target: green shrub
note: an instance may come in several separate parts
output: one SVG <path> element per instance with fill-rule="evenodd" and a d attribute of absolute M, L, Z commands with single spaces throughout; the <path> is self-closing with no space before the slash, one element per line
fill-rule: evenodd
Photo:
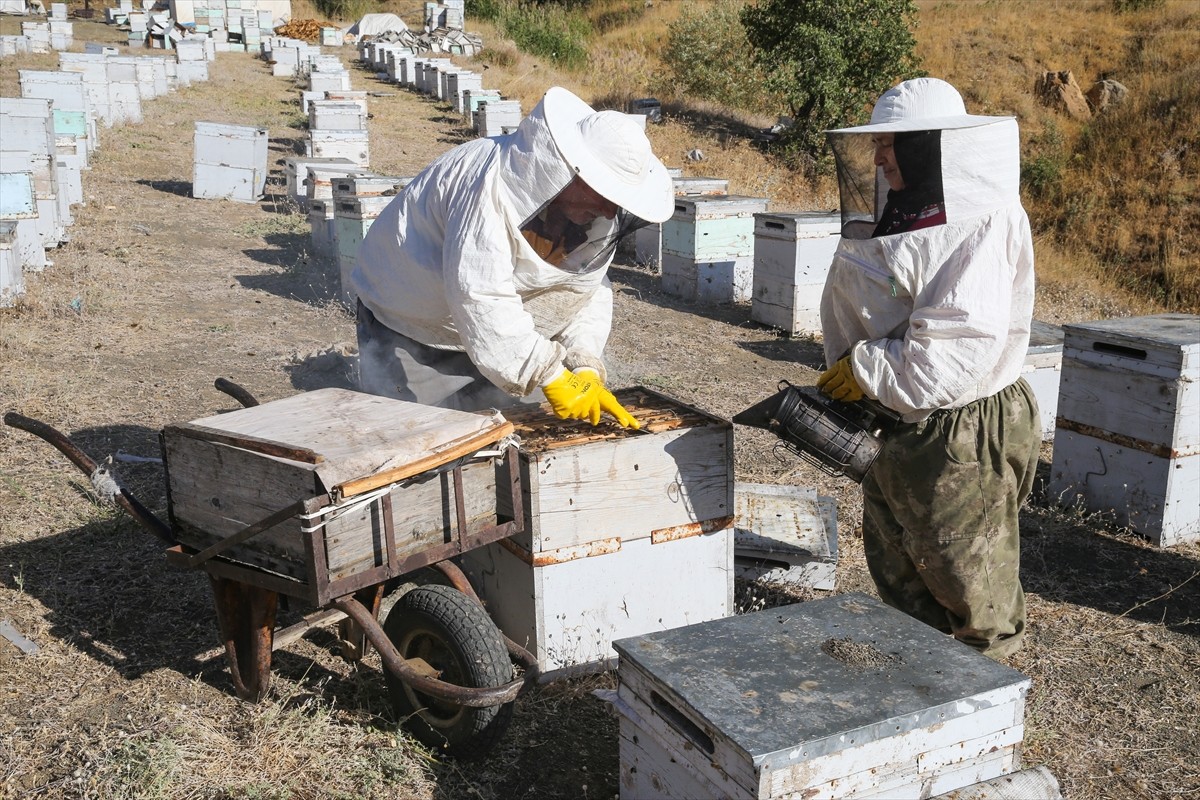
<path fill-rule="evenodd" d="M 769 90 L 776 95 L 796 122 L 787 131 L 783 142 L 790 152 L 817 158 L 826 145 L 823 130 L 865 122 L 877 97 L 900 80 L 920 76 L 912 31 L 916 24 L 916 7 L 910 0 L 762 0 L 744 8 L 740 16 L 756 62 L 765 73 Z"/>
<path fill-rule="evenodd" d="M 1118 13 L 1128 13 L 1165 6 L 1165 0 L 1112 0 L 1112 6 L 1114 11 Z"/>
<path fill-rule="evenodd" d="M 712 100 L 729 106 L 762 112 L 775 112 L 781 108 L 767 94 L 764 80 L 750 58 L 751 48 L 740 16 L 745 3 L 738 0 L 722 0 L 705 9 L 685 8 L 679 18 L 670 26 L 663 58 L 670 80 L 677 89 L 695 97 Z"/>
<path fill-rule="evenodd" d="M 572 8 L 573 3 L 557 4 L 546 4 L 534 2 L 517 2 L 513 0 L 475 0 L 466 5 L 467 14 L 490 20 L 524 52 L 550 59 L 556 65 L 570 69 L 580 69 L 586 66 L 588 59 L 587 44 L 592 35 L 592 27 L 587 18 Z"/>

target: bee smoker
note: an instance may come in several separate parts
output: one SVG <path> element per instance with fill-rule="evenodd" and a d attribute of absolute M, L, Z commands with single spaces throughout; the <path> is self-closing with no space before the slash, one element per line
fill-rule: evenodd
<path fill-rule="evenodd" d="M 775 433 L 782 441 L 785 448 L 831 475 L 845 475 L 860 484 L 878 456 L 882 446 L 882 430 L 900 418 L 892 412 L 871 400 L 846 403 L 826 399 L 815 392 L 799 389 L 785 380 L 779 383 L 777 393 L 735 415 L 732 419 L 734 423 L 765 429 Z"/>

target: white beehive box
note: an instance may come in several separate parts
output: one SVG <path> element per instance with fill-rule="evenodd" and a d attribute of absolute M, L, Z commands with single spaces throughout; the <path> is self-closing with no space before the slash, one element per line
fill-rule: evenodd
<path fill-rule="evenodd" d="M 520 124 L 522 114 L 519 100 L 490 100 L 482 103 L 474 114 L 474 127 L 481 137 L 491 137 L 503 135 L 510 133 Z"/>
<path fill-rule="evenodd" d="M 141 94 L 137 71 L 137 61 L 135 57 L 125 56 L 108 56 L 106 62 L 107 79 L 109 84 L 109 96 L 112 119 L 114 123 L 140 123 L 142 119 Z"/>
<path fill-rule="evenodd" d="M 661 223 L 650 223 L 637 228 L 634 234 L 633 253 L 635 263 L 656 266 L 661 265 L 662 243 Z M 708 177 L 684 177 L 680 175 L 672 175 L 673 189 L 676 196 L 700 195 L 725 195 L 728 191 L 728 180 Z"/>
<path fill-rule="evenodd" d="M 754 259 L 751 319 L 778 329 L 790 336 L 805 334 L 820 334 L 822 330 L 819 311 L 821 297 L 833 255 L 840 241 L 840 215 L 802 211 L 801 213 L 756 214 L 754 229 Z"/>
<path fill-rule="evenodd" d="M 482 104 L 489 102 L 495 102 L 502 99 L 500 92 L 495 89 L 468 89 L 464 91 L 463 98 L 463 115 L 474 124 L 474 116 Z"/>
<path fill-rule="evenodd" d="M 615 659 L 610 643 L 616 638 L 727 616 L 733 612 L 733 472 L 731 424 L 648 390 L 632 389 L 616 392 L 618 399 L 642 424 L 642 433 L 556 420 L 545 408 L 505 409 L 521 440 L 522 487 L 526 529 L 523 534 L 463 556 L 464 565 L 504 633 L 533 652 L 547 676 L 604 669 Z"/>
<path fill-rule="evenodd" d="M 76 72 L 82 75 L 83 85 L 88 98 L 88 103 L 96 119 L 106 127 L 112 125 L 113 119 L 107 69 L 105 62 L 106 56 L 99 54 L 62 52 L 59 56 L 59 69 L 65 72 Z M 98 146 L 98 140 L 92 146 Z"/>
<path fill-rule="evenodd" d="M 730 195 L 709 196 L 680 196 L 676 198 L 674 215 L 662 224 L 662 256 L 661 285 L 665 293 L 690 301 L 706 303 L 727 303 L 750 300 L 752 291 L 754 248 L 754 214 L 767 211 L 767 199 Z"/>
<path fill-rule="evenodd" d="M 297 170 L 302 166 L 306 173 L 304 188 L 308 201 L 333 199 L 335 181 L 352 176 L 359 177 L 375 175 L 368 168 L 351 163 L 347 163 L 348 159 L 305 159 L 298 163 Z M 332 207 L 329 211 L 332 220 Z"/>
<path fill-rule="evenodd" d="M 325 100 L 313 100 L 308 104 L 309 126 L 310 130 L 337 131 L 366 131 L 366 113 L 363 105 L 354 101 Z"/>
<path fill-rule="evenodd" d="M 1018 768 L 1028 678 L 863 593 L 850 593 L 617 641 L 619 685 L 615 702 L 620 714 L 621 798 L 727 798 L 734 800 L 865 798 L 919 800 L 1012 772 Z"/>
<path fill-rule="evenodd" d="M 367 167 L 370 162 L 370 154 L 368 132 L 364 130 L 351 131 L 339 130 L 310 130 L 306 142 L 306 155 L 315 157 L 344 158 L 361 167 Z"/>
<path fill-rule="evenodd" d="M 453 104 L 456 111 L 460 113 L 464 111 L 465 93 L 469 90 L 478 90 L 482 88 L 482 74 L 467 70 L 461 70 L 448 76 L 448 93 L 449 99 Z"/>
<path fill-rule="evenodd" d="M 255 202 L 263 196 L 267 172 L 268 133 L 266 129 L 246 126 L 238 126 L 196 121 L 195 133 L 193 197 L 207 199 L 227 199 L 243 202 Z"/>
<path fill-rule="evenodd" d="M 1062 503 L 1080 502 L 1091 511 L 1114 511 L 1118 520 L 1162 547 L 1200 540 L 1200 385 L 1200 315 L 1168 314 L 1064 325 L 1064 340 L 1050 494 Z"/>
<path fill-rule="evenodd" d="M 798 588 L 830 590 L 835 589 L 837 556 L 836 502 L 833 497 L 818 496 L 814 489 L 792 486 L 738 483 L 735 489 L 735 564 L 738 578 Z"/>
<path fill-rule="evenodd" d="M 84 87 L 83 74 L 72 72 L 28 70 L 19 70 L 19 78 L 22 97 L 47 99 L 53 101 L 55 110 L 82 112 L 86 115 L 87 127 L 87 136 L 93 142 L 97 139 L 95 117 L 88 101 L 88 95 Z"/>
<path fill-rule="evenodd" d="M 1063 332 L 1061 327 L 1033 320 L 1027 354 L 1022 371 L 1022 377 L 1030 384 L 1038 404 L 1040 425 L 1043 440 L 1053 439 L 1055 434 L 1063 349 Z"/>
<path fill-rule="evenodd" d="M 287 196 L 296 203 L 302 211 L 307 211 L 308 205 L 308 166 L 338 166 L 356 168 L 348 159 L 340 158 L 329 158 L 289 157 L 284 160 L 285 185 Z"/>
<path fill-rule="evenodd" d="M 4 165 L 4 157 L 0 155 L 0 221 L 4 222 L 10 240 L 7 249 L 17 271 L 38 272 L 46 266 L 45 249 L 37 230 L 37 203 L 34 192 L 33 173 Z M 9 287 L 14 296 L 24 292 L 23 277 L 10 278 Z"/>
<path fill-rule="evenodd" d="M 335 257 L 334 204 L 333 199 L 309 199 L 307 215 L 310 227 L 310 241 L 314 254 L 324 257 Z"/>
<path fill-rule="evenodd" d="M 356 266 L 358 249 L 370 226 L 383 210 L 395 198 L 383 195 L 361 196 L 339 196 L 334 199 L 334 236 L 340 281 L 342 302 L 350 309 L 355 309 L 357 298 L 350 288 L 350 276 Z"/>
<path fill-rule="evenodd" d="M 351 89 L 351 82 L 350 73 L 344 69 L 339 71 L 312 71 L 309 76 L 309 90 L 322 92 L 331 91 L 345 91 Z"/>

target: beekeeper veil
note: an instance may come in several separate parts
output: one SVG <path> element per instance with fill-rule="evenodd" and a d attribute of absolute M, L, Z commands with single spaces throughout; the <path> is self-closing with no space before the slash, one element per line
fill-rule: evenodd
<path fill-rule="evenodd" d="M 1019 160 L 1016 155 L 1016 123 L 1012 118 L 967 114 L 962 98 L 952 85 L 934 78 L 919 78 L 901 83 L 881 96 L 867 125 L 828 131 L 827 136 L 836 161 L 839 184 L 843 238 L 864 239 L 939 225 L 995 207 L 1015 198 L 1018 186 Z"/>
<path fill-rule="evenodd" d="M 541 109 L 555 147 L 568 168 L 570 181 L 553 197 L 522 223 L 522 232 L 545 257 L 561 269 L 571 272 L 586 272 L 606 266 L 621 239 L 642 225 L 664 221 L 673 214 L 674 202 L 671 179 L 664 165 L 655 157 L 643 128 L 645 119 L 610 110 L 598 112 L 566 89 L 552 86 L 542 100 Z M 576 213 L 567 228 L 565 240 L 559 228 L 564 206 L 583 212 L 582 218 Z M 603 213 L 604 200 L 616 207 L 610 220 Z"/>

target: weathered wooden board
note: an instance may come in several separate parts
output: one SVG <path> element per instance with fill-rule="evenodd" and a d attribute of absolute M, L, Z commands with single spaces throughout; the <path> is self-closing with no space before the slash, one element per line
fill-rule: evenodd
<path fill-rule="evenodd" d="M 642 431 L 627 431 L 611 423 L 595 429 L 585 422 L 558 420 L 542 408 L 506 410 L 521 440 L 521 453 L 525 530 L 517 542 L 533 554 L 561 550 L 600 540 L 643 538 L 663 529 L 732 517 L 734 498 L 732 425 L 728 421 L 700 412 L 651 390 L 636 388 L 617 391 L 617 399 L 642 425 Z"/>
<path fill-rule="evenodd" d="M 738 578 L 830 591 L 835 588 L 837 556 L 836 503 L 833 497 L 819 497 L 814 489 L 800 487 L 742 483 L 735 486 L 735 562 Z"/>
<path fill-rule="evenodd" d="M 337 389 L 324 389 L 189 423 L 165 427 L 162 442 L 168 470 L 171 517 L 184 543 L 202 549 L 300 501 L 329 495 L 327 512 L 310 520 L 294 515 L 229 551 L 233 559 L 302 580 L 314 569 L 306 529 L 317 529 L 328 580 L 340 579 L 385 563 L 382 495 L 390 495 L 398 558 L 403 559 L 459 533 L 453 492 L 447 476 L 427 473 L 439 465 L 475 452 L 508 434 L 512 426 L 500 418 L 444 410 Z M 469 534 L 496 523 L 496 469 L 488 459 L 463 466 L 463 500 Z"/>

